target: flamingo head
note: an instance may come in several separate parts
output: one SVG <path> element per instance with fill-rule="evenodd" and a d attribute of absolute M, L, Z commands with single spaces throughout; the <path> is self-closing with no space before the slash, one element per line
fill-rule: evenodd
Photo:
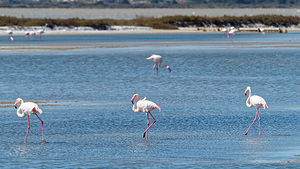
<path fill-rule="evenodd" d="M 245 91 L 245 97 L 247 94 L 247 92 L 251 90 L 250 86 L 248 86 Z"/>
<path fill-rule="evenodd" d="M 166 67 L 169 71 L 170 73 L 171 71 L 170 66 L 166 66 Z"/>
<path fill-rule="evenodd" d="M 18 104 L 23 102 L 24 101 L 20 98 L 17 98 L 15 103 L 14 106 L 17 110 L 17 106 Z"/>
<path fill-rule="evenodd" d="M 132 104 L 134 104 L 134 100 L 137 98 L 140 98 L 139 94 L 134 94 L 132 98 L 131 99 Z"/>

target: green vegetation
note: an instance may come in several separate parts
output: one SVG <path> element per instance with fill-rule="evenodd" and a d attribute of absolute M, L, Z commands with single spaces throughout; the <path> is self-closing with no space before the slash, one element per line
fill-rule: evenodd
<path fill-rule="evenodd" d="M 98 19 L 89 20 L 83 19 L 74 18 L 70 19 L 43 19 L 21 18 L 12 17 L 4 16 L 0 17 L 0 26 L 43 26 L 46 22 L 51 29 L 55 26 L 65 26 L 69 27 L 76 26 L 86 26 L 101 30 L 105 29 L 109 26 L 113 25 L 128 26 L 146 26 L 151 27 L 155 29 L 178 29 L 178 27 L 187 27 L 191 26 L 202 27 L 217 26 L 215 27 L 230 26 L 241 27 L 254 25 L 255 24 L 263 24 L 267 26 L 282 27 L 287 27 L 300 24 L 300 17 L 294 16 L 268 15 L 259 15 L 255 16 L 249 16 L 235 17 L 231 16 L 215 17 L 188 16 L 168 16 L 160 18 L 141 18 L 129 20 Z"/>
<path fill-rule="evenodd" d="M 0 0 L 0 7 L 20 7 L 25 8 L 29 7 L 40 8 L 51 8 L 55 7 L 64 8 L 175 8 L 204 8 L 211 7 L 209 8 L 231 7 L 235 7 L 239 8 L 244 7 L 261 7 L 266 8 L 281 7 L 279 8 L 291 7 L 293 8 L 300 7 L 300 0 Z"/>

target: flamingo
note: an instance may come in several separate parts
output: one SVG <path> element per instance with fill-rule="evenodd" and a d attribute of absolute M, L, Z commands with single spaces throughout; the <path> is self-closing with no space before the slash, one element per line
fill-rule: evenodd
<path fill-rule="evenodd" d="M 153 60 L 154 64 L 155 63 L 153 67 L 153 75 L 154 77 L 155 69 L 157 70 L 157 76 L 158 74 L 158 68 L 162 68 L 166 67 L 169 71 L 170 73 L 171 71 L 171 70 L 169 66 L 167 65 L 161 65 L 162 61 L 162 56 L 153 54 L 153 55 L 147 58 L 147 60 Z"/>
<path fill-rule="evenodd" d="M 42 30 L 38 30 L 37 33 L 38 35 L 39 33 L 39 39 L 40 41 L 43 33 L 44 33 L 44 29 L 40 29 Z"/>
<path fill-rule="evenodd" d="M 262 97 L 255 95 L 252 96 L 251 90 L 250 86 L 248 86 L 245 91 L 245 96 L 246 96 L 248 91 L 249 91 L 249 95 L 247 100 L 246 101 L 246 106 L 249 107 L 255 107 L 257 111 L 256 110 L 256 114 L 254 119 L 252 123 L 248 129 L 245 133 L 246 136 L 248 132 L 251 127 L 256 120 L 257 115 L 259 119 L 259 135 L 261 136 L 260 120 L 261 120 L 259 113 L 259 108 L 269 109 L 268 108 L 268 106 L 266 102 Z"/>
<path fill-rule="evenodd" d="M 235 31 L 236 33 L 237 31 L 238 30 L 233 27 L 231 27 L 229 32 L 228 33 L 228 38 L 231 33 L 231 40 L 233 43 L 233 36 L 235 35 Z"/>
<path fill-rule="evenodd" d="M 24 102 L 21 98 L 17 98 L 15 103 L 14 105 L 17 110 L 17 113 L 18 117 L 22 118 L 26 116 L 28 117 L 28 128 L 24 143 L 25 145 L 27 142 L 27 138 L 30 127 L 29 115 L 35 114 L 41 122 L 42 126 L 42 139 L 45 144 L 46 142 L 46 140 L 44 138 L 43 126 L 43 122 L 39 116 L 36 114 L 38 113 L 42 114 L 43 112 L 38 106 L 36 103 L 30 102 Z M 19 102 L 20 104 L 19 108 L 17 108 Z M 21 112 L 22 110 L 22 114 Z"/>
<path fill-rule="evenodd" d="M 29 40 L 30 33 L 29 32 L 25 32 L 25 36 L 26 40 Z"/>
<path fill-rule="evenodd" d="M 13 35 L 13 31 L 11 30 L 9 30 L 7 31 L 8 35 L 8 40 L 14 41 L 12 40 L 14 40 Z"/>
<path fill-rule="evenodd" d="M 217 29 L 220 31 L 224 33 L 224 37 L 226 37 L 226 35 L 228 32 L 229 31 L 225 28 L 221 28 L 223 29 Z"/>
<path fill-rule="evenodd" d="M 137 113 L 140 112 L 145 112 L 147 116 L 147 128 L 144 132 L 143 134 L 143 138 L 144 138 L 146 133 L 147 133 L 147 140 L 148 138 L 148 131 L 152 125 L 156 122 L 155 118 L 153 116 L 150 111 L 157 109 L 160 111 L 161 111 L 161 108 L 153 102 L 148 100 L 146 100 L 146 96 L 142 101 L 141 98 L 138 94 L 134 94 L 131 100 L 133 105 L 132 110 Z M 149 114 L 150 114 L 154 121 L 153 122 L 149 127 Z M 134 101 L 137 97 L 139 99 L 135 104 Z"/>
<path fill-rule="evenodd" d="M 264 28 L 258 28 L 258 32 L 259 32 L 264 35 Z"/>

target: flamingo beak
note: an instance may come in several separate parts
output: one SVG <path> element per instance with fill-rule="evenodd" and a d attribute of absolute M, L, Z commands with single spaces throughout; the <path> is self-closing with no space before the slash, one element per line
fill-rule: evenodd
<path fill-rule="evenodd" d="M 249 91 L 245 91 L 245 96 L 247 96 L 247 92 Z"/>
<path fill-rule="evenodd" d="M 17 109 L 17 103 L 14 104 L 15 109 Z"/>
<path fill-rule="evenodd" d="M 134 104 L 134 98 L 131 99 L 132 104 Z"/>

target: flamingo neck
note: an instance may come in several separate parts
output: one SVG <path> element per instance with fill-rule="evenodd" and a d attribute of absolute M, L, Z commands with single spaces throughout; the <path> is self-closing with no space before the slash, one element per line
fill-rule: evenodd
<path fill-rule="evenodd" d="M 247 107 L 251 107 L 254 106 L 250 104 L 250 99 L 252 95 L 251 89 L 249 89 L 249 95 L 246 101 L 246 105 Z"/>
<path fill-rule="evenodd" d="M 137 107 L 137 102 L 138 102 L 142 99 L 140 98 L 142 97 L 138 96 L 137 95 L 138 101 L 133 105 L 132 110 L 137 113 L 139 112 L 139 109 Z"/>

